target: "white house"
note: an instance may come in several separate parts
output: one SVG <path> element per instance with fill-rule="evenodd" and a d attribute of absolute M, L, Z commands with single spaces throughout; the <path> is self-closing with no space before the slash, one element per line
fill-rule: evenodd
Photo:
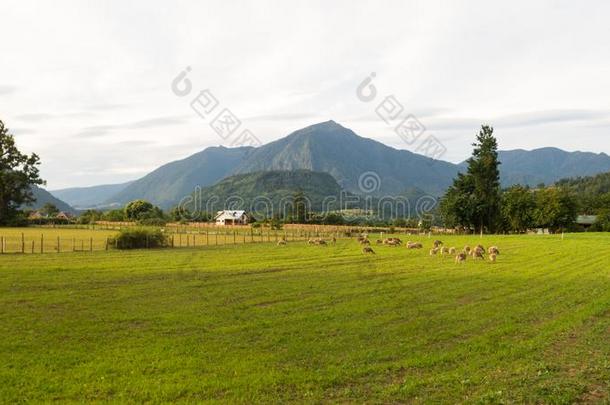
<path fill-rule="evenodd" d="M 218 211 L 215 219 L 216 225 L 244 225 L 248 224 L 249 219 L 247 214 L 242 210 L 233 211 L 231 210 L 224 210 L 222 211 Z"/>

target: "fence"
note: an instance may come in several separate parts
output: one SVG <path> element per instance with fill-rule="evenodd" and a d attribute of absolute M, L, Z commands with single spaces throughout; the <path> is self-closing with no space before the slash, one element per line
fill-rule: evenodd
<path fill-rule="evenodd" d="M 341 236 L 335 232 L 318 232 L 299 230 L 237 229 L 193 230 L 189 228 L 179 229 L 169 229 L 165 228 L 170 248 L 189 248 L 220 245 L 234 245 L 252 243 L 274 243 L 282 239 L 289 241 L 304 241 L 314 237 L 330 238 Z M 99 231 L 92 230 L 88 236 L 66 236 L 41 232 L 37 233 L 33 228 L 19 234 L 7 235 L 0 235 L 0 254 L 16 253 L 25 254 L 36 254 L 51 253 L 107 251 L 117 248 L 114 239 Z"/>

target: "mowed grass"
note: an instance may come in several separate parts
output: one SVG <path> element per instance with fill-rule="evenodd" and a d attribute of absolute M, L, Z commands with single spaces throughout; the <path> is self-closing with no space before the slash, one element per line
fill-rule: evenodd
<path fill-rule="evenodd" d="M 79 251 L 95 251 L 113 249 L 114 245 L 109 239 L 118 235 L 120 231 L 98 227 L 90 229 L 67 226 L 52 227 L 0 228 L 0 241 L 4 243 L 3 253 L 41 253 L 41 243 L 43 253 L 57 253 Z M 294 230 L 278 231 L 267 229 L 250 229 L 226 227 L 210 227 L 206 228 L 198 227 L 185 227 L 181 228 L 168 227 L 162 228 L 168 237 L 172 239 L 174 247 L 203 247 L 213 245 L 242 244 L 249 243 L 272 242 L 284 238 L 290 240 L 307 240 L 307 233 L 303 231 L 299 233 Z M 317 235 L 312 232 L 312 236 Z"/>
<path fill-rule="evenodd" d="M 280 402 L 461 403 L 602 403 L 610 401 L 610 234 L 569 234 L 563 241 L 559 236 L 443 237 L 446 246 L 499 245 L 501 253 L 496 264 L 469 261 L 457 266 L 452 258 L 428 257 L 428 250 L 410 251 L 403 247 L 373 246 L 377 255 L 363 255 L 356 241 L 340 240 L 336 246 L 310 246 L 298 241 L 281 248 L 267 243 L 171 250 L 0 256 L 0 399 L 7 403 L 23 401 L 204 401 L 230 403 Z M 430 239 L 409 237 L 430 246 Z"/>

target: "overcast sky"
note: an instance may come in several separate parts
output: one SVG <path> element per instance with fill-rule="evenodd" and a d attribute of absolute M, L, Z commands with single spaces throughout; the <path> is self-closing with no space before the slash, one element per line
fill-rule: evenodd
<path fill-rule="evenodd" d="M 384 96 L 394 95 L 407 113 L 412 114 L 448 148 L 443 159 L 458 162 L 470 155 L 472 139 L 481 123 L 493 124 L 502 149 L 554 146 L 565 149 L 610 153 L 610 1 L 537 1 L 509 2 L 469 1 L 464 2 L 404 1 L 191 1 L 1 1 L 0 6 L 0 117 L 13 132 L 21 149 L 41 155 L 43 174 L 49 189 L 120 182 L 137 178 L 162 164 L 216 145 L 230 146 L 189 105 L 199 90 L 209 89 L 222 107 L 230 109 L 264 144 L 305 126 L 332 119 L 362 135 L 401 149 L 410 149 L 374 111 Z M 357 86 L 374 71 L 377 99 L 367 104 L 356 97 Z M 183 98 L 173 93 L 171 83 L 188 65 L 193 91 Z"/>

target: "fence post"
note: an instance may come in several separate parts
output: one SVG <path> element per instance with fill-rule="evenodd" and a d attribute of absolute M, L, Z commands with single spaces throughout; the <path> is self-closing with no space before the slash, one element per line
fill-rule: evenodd
<path fill-rule="evenodd" d="M 4 237 L 2 237 L 4 236 L 0 237 L 0 253 L 3 254 L 4 254 Z"/>
<path fill-rule="evenodd" d="M 58 235 L 57 240 L 57 253 L 60 253 L 60 238 Z"/>
<path fill-rule="evenodd" d="M 93 239 L 91 236 L 90 241 L 90 252 L 94 251 L 93 250 Z"/>
<path fill-rule="evenodd" d="M 105 243 L 105 251 L 108 251 L 109 239 L 107 236 Z"/>
<path fill-rule="evenodd" d="M 215 234 L 215 244 L 218 245 L 218 231 L 216 231 Z"/>
<path fill-rule="evenodd" d="M 25 242 L 24 233 L 21 233 L 22 247 L 22 253 L 25 253 Z"/>
<path fill-rule="evenodd" d="M 35 242 L 36 241 L 32 240 L 31 248 L 31 252 L 33 255 L 35 247 Z"/>
<path fill-rule="evenodd" d="M 41 234 L 41 240 L 40 253 L 43 254 L 44 252 L 44 234 Z"/>
<path fill-rule="evenodd" d="M 236 231 L 233 231 L 233 243 L 235 246 L 236 242 Z"/>
<path fill-rule="evenodd" d="M 76 250 L 76 246 L 75 237 L 73 237 L 73 242 L 72 246 L 73 248 L 73 252 L 77 251 Z"/>

